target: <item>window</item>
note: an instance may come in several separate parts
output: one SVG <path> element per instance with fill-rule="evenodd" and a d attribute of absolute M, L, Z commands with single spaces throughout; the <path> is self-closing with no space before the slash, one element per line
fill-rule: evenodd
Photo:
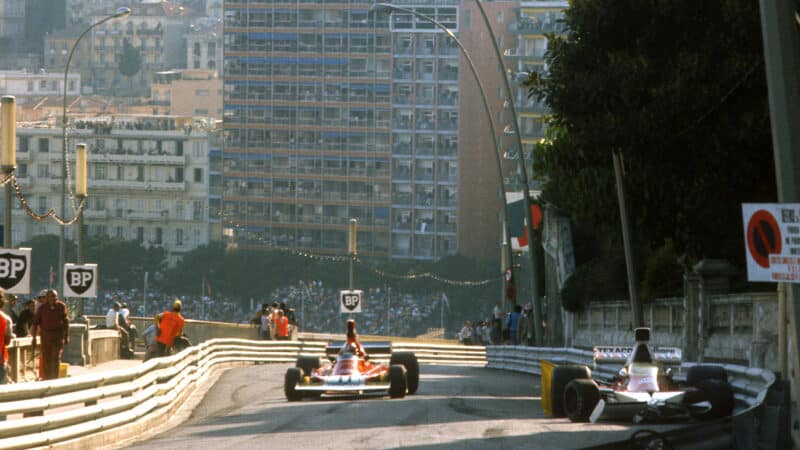
<path fill-rule="evenodd" d="M 144 166 L 142 165 L 138 165 L 137 168 L 137 176 L 136 181 L 144 181 Z"/>
<path fill-rule="evenodd" d="M 107 166 L 104 164 L 95 164 L 94 166 L 95 172 L 94 170 L 95 174 L 94 178 L 97 180 L 106 180 L 107 178 Z"/>
<path fill-rule="evenodd" d="M 49 165 L 45 164 L 41 164 L 37 165 L 37 176 L 41 178 L 48 177 L 49 175 Z"/>
<path fill-rule="evenodd" d="M 40 138 L 38 139 L 39 147 L 39 152 L 49 152 L 49 139 L 47 138 Z"/>
<path fill-rule="evenodd" d="M 204 208 L 204 201 L 200 200 L 197 200 L 193 201 L 193 220 L 198 221 L 203 220 Z"/>
<path fill-rule="evenodd" d="M 195 228 L 193 232 L 193 242 L 194 246 L 200 246 L 200 230 Z"/>
<path fill-rule="evenodd" d="M 137 240 L 140 244 L 141 243 L 144 241 L 144 228 L 142 227 L 137 227 Z"/>
<path fill-rule="evenodd" d="M 201 168 L 195 168 L 194 171 L 194 182 L 197 183 L 202 183 L 203 181 L 203 169 Z"/>
<path fill-rule="evenodd" d="M 181 219 L 183 219 L 184 213 L 184 205 L 183 201 L 179 200 L 177 201 L 176 202 L 175 212 L 176 214 L 176 218 Z"/>
<path fill-rule="evenodd" d="M 469 10 L 463 10 L 464 14 L 462 24 L 462 29 L 464 30 L 468 30 L 471 28 L 472 20 L 471 11 Z"/>
<path fill-rule="evenodd" d="M 115 237 L 119 239 L 125 239 L 124 228 L 120 226 L 117 226 L 115 232 Z"/>
<path fill-rule="evenodd" d="M 154 244 L 159 245 L 163 244 L 163 231 L 161 227 L 156 227 L 155 230 L 155 235 Z"/>
<path fill-rule="evenodd" d="M 503 24 L 504 22 L 504 16 L 503 11 L 498 11 L 496 14 L 496 19 L 499 24 Z"/>
<path fill-rule="evenodd" d="M 28 81 L 27 86 L 27 90 L 28 92 L 32 92 L 34 89 L 34 82 L 32 81 Z"/>
<path fill-rule="evenodd" d="M 20 178 L 24 178 L 28 177 L 28 168 L 27 164 L 23 163 L 19 163 L 17 169 L 17 174 Z"/>
<path fill-rule="evenodd" d="M 184 236 L 183 235 L 183 229 L 179 228 L 175 230 L 175 242 L 176 246 L 183 246 L 183 240 Z"/>
<path fill-rule="evenodd" d="M 45 80 L 40 80 L 39 85 L 40 90 L 45 90 L 47 86 L 47 81 Z"/>
<path fill-rule="evenodd" d="M 183 182 L 184 180 L 184 169 L 181 167 L 177 167 L 179 168 L 175 168 L 175 182 Z"/>
<path fill-rule="evenodd" d="M 216 43 L 214 42 L 209 42 L 208 45 L 207 55 L 210 59 L 216 57 Z"/>
<path fill-rule="evenodd" d="M 68 88 L 69 91 L 75 91 L 76 89 L 76 84 L 74 80 L 70 80 L 68 84 L 69 87 Z"/>
<path fill-rule="evenodd" d="M 29 150 L 30 138 L 26 136 L 20 136 L 18 140 L 19 144 L 17 150 L 20 152 L 28 152 Z"/>
<path fill-rule="evenodd" d="M 39 196 L 37 199 L 37 207 L 39 211 L 43 212 L 47 210 L 48 209 L 47 202 L 47 197 L 45 196 Z"/>

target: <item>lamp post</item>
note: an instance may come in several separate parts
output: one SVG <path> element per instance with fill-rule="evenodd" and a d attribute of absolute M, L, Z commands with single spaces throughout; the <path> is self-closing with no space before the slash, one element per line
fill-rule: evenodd
<path fill-rule="evenodd" d="M 0 141 L 2 148 L 0 152 L 0 169 L 5 176 L 10 176 L 16 170 L 16 148 L 15 113 L 16 105 L 14 96 L 3 96 L 0 100 L 0 123 L 2 127 Z M 12 247 L 12 235 L 11 231 L 12 225 L 12 193 L 13 185 L 10 179 L 5 185 L 5 203 L 4 220 L 3 247 L 8 248 Z"/>
<path fill-rule="evenodd" d="M 357 219 L 352 218 L 349 222 L 349 239 L 348 243 L 349 263 L 349 287 L 348 289 L 352 291 L 354 287 L 354 269 L 353 265 L 354 261 L 357 256 Z"/>
<path fill-rule="evenodd" d="M 521 174 L 523 181 L 523 195 L 525 211 L 527 222 L 526 228 L 528 236 L 529 252 L 531 268 L 531 285 L 536 345 L 543 346 L 542 311 L 538 289 L 536 254 L 536 248 L 534 244 L 533 223 L 532 217 L 530 191 L 525 160 L 522 145 L 517 113 L 508 78 L 508 73 L 492 27 L 480 0 L 475 0 L 484 22 L 496 55 L 499 70 L 501 71 L 508 103 L 510 108 L 519 157 Z"/>
<path fill-rule="evenodd" d="M 503 268 L 513 271 L 513 260 L 511 255 L 512 249 L 511 243 L 510 222 L 506 200 L 506 192 L 504 184 L 502 166 L 500 159 L 500 149 L 498 141 L 495 135 L 495 122 L 489 106 L 484 88 L 476 68 L 468 52 L 452 31 L 443 24 L 428 16 L 413 10 L 387 3 L 376 3 L 370 8 L 374 11 L 390 13 L 395 10 L 407 13 L 433 24 L 444 31 L 458 46 L 464 57 L 478 86 L 482 102 L 487 119 L 490 125 L 491 138 L 494 148 L 494 154 L 503 204 L 505 244 L 505 259 L 508 263 L 508 268 Z"/>
<path fill-rule="evenodd" d="M 75 50 L 83 37 L 94 28 L 110 20 L 125 17 L 131 13 L 131 9 L 127 7 L 120 7 L 115 13 L 104 18 L 87 27 L 76 40 L 71 49 L 67 58 L 64 74 L 63 94 L 62 103 L 62 164 L 61 177 L 62 181 L 61 186 L 61 210 L 63 216 L 67 216 L 66 211 L 66 199 L 67 157 L 67 99 L 68 77 L 69 67 Z M 58 281 L 60 284 L 61 280 L 65 257 L 65 226 L 60 226 L 59 241 L 59 263 L 57 272 L 58 274 Z"/>
<path fill-rule="evenodd" d="M 76 147 L 75 174 L 75 194 L 80 202 L 85 202 L 87 195 L 87 147 L 85 143 L 78 143 Z M 78 212 L 78 218 L 77 223 L 78 227 L 77 236 L 77 244 L 78 248 L 77 257 L 77 264 L 84 264 L 84 228 L 83 223 L 85 207 L 81 207 Z M 78 299 L 77 316 L 82 316 L 84 312 L 84 301 L 82 296 Z"/>

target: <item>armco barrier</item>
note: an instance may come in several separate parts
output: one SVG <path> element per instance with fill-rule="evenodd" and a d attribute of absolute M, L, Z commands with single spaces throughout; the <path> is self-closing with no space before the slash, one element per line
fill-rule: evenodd
<path fill-rule="evenodd" d="M 146 417 L 150 419 L 162 417 L 188 398 L 199 381 L 203 380 L 215 366 L 242 363 L 293 363 L 299 354 L 324 356 L 326 341 L 260 341 L 226 338 L 207 340 L 170 357 L 152 359 L 133 368 L 40 382 L 20 383 L 0 386 L 0 415 L 8 415 L 8 420 L 0 422 L 0 449 L 16 449 L 49 446 L 114 429 Z M 397 350 L 415 351 L 421 364 L 465 364 L 485 366 L 485 347 L 475 347 L 404 342 L 398 342 L 392 346 Z"/>
<path fill-rule="evenodd" d="M 540 360 L 549 360 L 562 364 L 580 364 L 589 366 L 595 372 L 605 376 L 614 376 L 621 366 L 609 365 L 594 366 L 591 351 L 568 348 L 547 348 L 516 346 L 487 346 L 487 368 L 492 368 L 524 372 L 541 376 Z M 727 371 L 729 377 L 729 381 L 733 388 L 736 401 L 736 413 L 740 414 L 762 404 L 766 396 L 768 390 L 776 380 L 775 374 L 769 370 L 731 365 L 723 365 Z M 680 371 L 684 373 L 688 368 L 698 363 L 684 362 Z M 678 373 L 676 377 L 680 378 L 682 374 Z"/>

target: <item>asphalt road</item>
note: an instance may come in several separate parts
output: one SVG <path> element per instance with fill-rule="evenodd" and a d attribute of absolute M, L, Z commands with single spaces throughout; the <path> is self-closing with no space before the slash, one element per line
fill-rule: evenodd
<path fill-rule="evenodd" d="M 210 390 L 185 423 L 167 432 L 127 447 L 133 449 L 256 449 L 261 448 L 298 450 L 341 449 L 577 449 L 628 437 L 632 431 L 626 424 L 574 424 L 565 419 L 555 419 L 545 416 L 541 408 L 539 378 L 521 373 L 472 367 L 422 366 L 419 393 L 404 399 L 374 398 L 305 400 L 289 404 L 284 397 L 283 380 L 287 365 L 258 365 L 226 371 Z"/>

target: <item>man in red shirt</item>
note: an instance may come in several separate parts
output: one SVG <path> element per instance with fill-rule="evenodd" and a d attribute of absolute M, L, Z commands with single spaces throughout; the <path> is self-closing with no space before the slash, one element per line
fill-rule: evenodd
<path fill-rule="evenodd" d="M 169 355 L 174 344 L 174 339 L 182 334 L 185 320 L 181 314 L 182 306 L 181 301 L 176 299 L 173 303 L 172 311 L 164 311 L 157 323 L 157 335 L 155 340 L 156 350 L 153 355 L 156 357 L 165 356 Z"/>
<path fill-rule="evenodd" d="M 277 315 L 275 319 L 276 339 L 279 340 L 289 340 L 289 321 L 282 309 L 277 309 Z"/>
<path fill-rule="evenodd" d="M 57 292 L 52 289 L 47 289 L 45 298 L 45 302 L 37 309 L 31 330 L 33 349 L 36 345 L 37 331 L 41 331 L 42 343 L 41 357 L 43 368 L 42 378 L 46 380 L 58 378 L 60 360 L 63 349 L 69 342 L 69 318 L 66 304 L 59 300 Z"/>

